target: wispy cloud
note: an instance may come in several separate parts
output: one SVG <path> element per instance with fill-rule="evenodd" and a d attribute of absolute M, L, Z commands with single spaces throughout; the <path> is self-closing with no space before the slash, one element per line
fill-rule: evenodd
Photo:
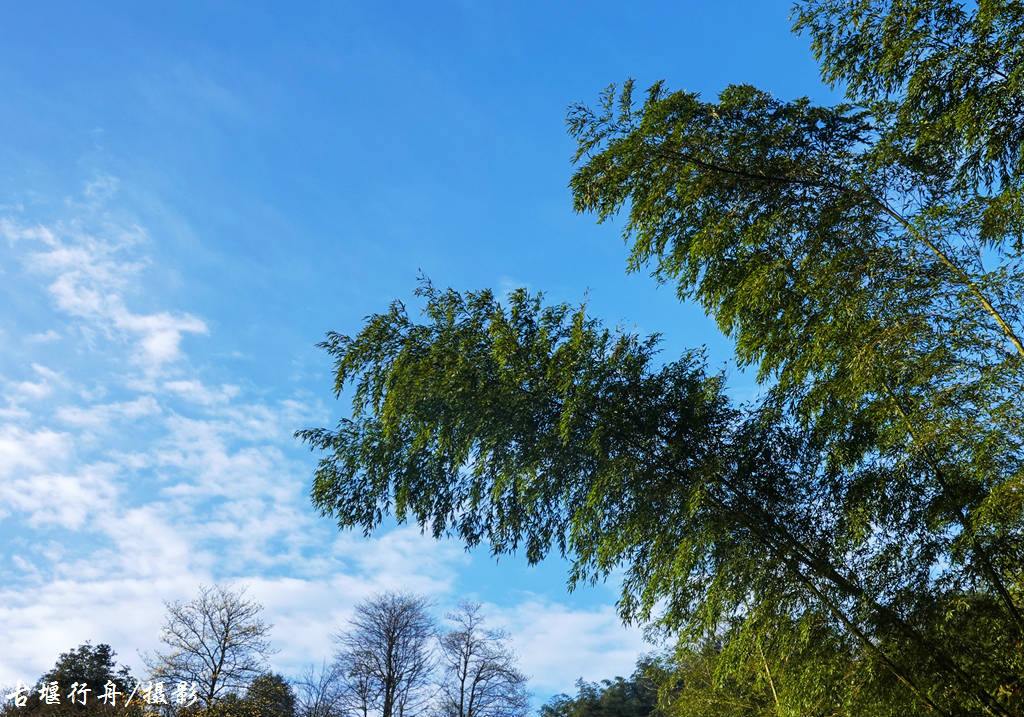
<path fill-rule="evenodd" d="M 632 673 L 638 654 L 653 648 L 644 641 L 641 629 L 624 630 L 615 609 L 610 605 L 597 608 L 582 608 L 538 596 L 509 608 L 492 605 L 485 606 L 495 624 L 508 632 L 520 657 L 523 671 L 531 677 L 531 683 L 537 691 L 550 693 L 565 689 L 579 678 L 594 681 Z"/>
<path fill-rule="evenodd" d="M 31 334 L 24 339 L 29 343 L 38 344 L 43 343 L 47 343 L 58 340 L 61 335 L 52 329 L 48 329 L 42 332 Z"/>
<path fill-rule="evenodd" d="M 204 405 L 221 405 L 225 404 L 235 397 L 239 391 L 239 386 L 224 384 L 214 388 L 205 385 L 196 379 L 186 380 L 167 381 L 163 384 L 163 388 L 177 394 L 190 401 Z"/>
<path fill-rule="evenodd" d="M 284 634 L 287 655 L 303 665 L 311 654 L 327 656 L 331 648 L 327 635 L 359 600 L 378 590 L 402 587 L 436 593 L 448 589 L 464 554 L 402 529 L 369 541 L 339 535 L 312 512 L 306 492 L 307 466 L 295 459 L 304 453 L 291 437 L 294 427 L 312 422 L 310 406 L 292 397 L 256 398 L 234 383 L 209 383 L 183 347 L 185 335 L 209 333 L 204 319 L 172 308 L 141 312 L 131 304 L 153 267 L 146 258 L 149 234 L 131 222 L 114 223 L 105 204 L 116 194 L 117 182 L 105 178 L 87 186 L 85 200 L 66 203 L 75 215 L 47 224 L 1 219 L 0 228 L 29 279 L 39 282 L 24 289 L 49 297 L 52 321 L 83 337 L 73 355 L 61 349 L 71 338 L 37 325 L 25 327 L 26 347 L 37 358 L 26 375 L 0 383 L 8 407 L 0 415 L 0 526 L 14 537 L 0 553 L 0 575 L 6 575 L 0 594 L 0 632 L 13 642 L 0 653 L 0 682 L 31 678 L 46 668 L 58 653 L 84 640 L 105 641 L 129 648 L 154 648 L 165 600 L 190 598 L 199 582 L 231 578 L 250 582 L 285 626 L 307 626 Z M 147 295 L 148 306 L 160 297 Z"/>
<path fill-rule="evenodd" d="M 65 203 L 70 215 L 44 224 L 17 216 L 0 218 L 0 229 L 26 283 L 19 287 L 49 313 L 18 326 L 21 349 L 29 358 L 19 374 L 0 378 L 0 484 L 0 631 L 6 643 L 0 654 L 0 684 L 35 678 L 51 665 L 57 654 L 88 640 L 111 643 L 127 663 L 142 667 L 135 652 L 155 649 L 166 600 L 191 599 L 199 583 L 228 579 L 248 584 L 275 626 L 276 668 L 290 674 L 332 653 L 331 634 L 343 626 L 357 602 L 383 590 L 410 590 L 436 597 L 441 605 L 457 602 L 456 588 L 472 560 L 457 543 L 432 540 L 413 527 L 402 527 L 368 538 L 339 531 L 313 511 L 308 498 L 309 455 L 291 438 L 295 427 L 322 423 L 323 406 L 278 387 L 252 387 L 244 375 L 212 378 L 187 336 L 208 336 L 208 355 L 230 355 L 235 351 L 222 336 L 212 336 L 206 320 L 143 288 L 160 268 L 149 261 L 150 233 L 109 208 L 117 198 L 118 181 L 102 176 L 87 186 L 82 199 Z M 512 631 L 526 668 L 541 689 L 628 670 L 640 643 L 637 634 L 622 632 L 612 611 L 575 608 L 539 597 L 513 607 L 492 606 L 496 624 Z M 564 659 L 565 644 L 572 644 L 576 662 Z"/>
<path fill-rule="evenodd" d="M 11 476 L 15 471 L 24 472 L 44 471 L 51 463 L 64 457 L 69 453 L 69 435 L 46 428 L 31 431 L 12 423 L 0 424 L 0 478 Z"/>
<path fill-rule="evenodd" d="M 124 293 L 145 266 L 146 261 L 126 258 L 127 251 L 147 239 L 145 231 L 137 226 L 123 226 L 104 221 L 96 226 L 77 217 L 72 220 L 57 222 L 49 226 L 19 224 L 9 218 L 0 221 L 0 233 L 11 242 L 26 242 L 34 245 L 24 254 L 24 261 L 30 269 L 49 280 L 48 290 L 58 309 L 71 317 L 84 320 L 107 335 L 118 333 L 128 336 L 136 343 L 134 358 L 149 375 L 159 374 L 164 365 L 181 358 L 180 344 L 185 334 L 208 334 L 208 328 L 203 319 L 188 313 L 164 311 L 153 313 L 135 313 L 126 307 Z M 98 185 L 92 182 L 90 199 L 100 201 L 114 191 L 116 184 L 109 181 Z"/>
<path fill-rule="evenodd" d="M 146 395 L 138 397 L 134 400 L 87 406 L 63 406 L 57 409 L 56 416 L 58 421 L 76 427 L 97 430 L 106 429 L 112 421 L 120 419 L 129 420 L 160 413 L 162 409 L 155 397 Z"/>

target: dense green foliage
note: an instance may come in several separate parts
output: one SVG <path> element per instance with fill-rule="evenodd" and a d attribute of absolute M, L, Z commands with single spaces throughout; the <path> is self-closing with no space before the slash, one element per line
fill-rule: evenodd
<path fill-rule="evenodd" d="M 652 665 L 641 662 L 630 679 L 618 676 L 613 680 L 606 679 L 598 683 L 590 683 L 580 680 L 576 682 L 577 692 L 576 696 L 558 695 L 541 707 L 540 717 L 653 717 L 663 714 L 657 710 L 658 686 L 648 675 Z"/>
<path fill-rule="evenodd" d="M 60 654 L 53 668 L 39 678 L 26 696 L 27 700 L 23 707 L 17 707 L 12 699 L 4 707 L 0 714 L 11 715 L 36 715 L 40 717 L 81 714 L 112 715 L 116 714 L 128 717 L 138 717 L 140 710 L 137 703 L 126 708 L 123 704 L 137 682 L 126 666 L 118 666 L 115 660 L 116 654 L 109 644 L 101 643 L 96 645 L 86 642 L 76 648 Z M 51 704 L 44 702 L 39 691 L 41 686 L 57 683 L 55 696 L 59 703 Z M 104 686 L 109 682 L 113 683 L 118 693 L 116 706 L 100 700 L 104 694 Z M 71 688 L 78 685 L 73 694 Z"/>
<path fill-rule="evenodd" d="M 118 667 L 115 660 L 116 654 L 109 644 L 102 643 L 94 646 L 87 642 L 77 648 L 61 654 L 53 668 L 40 678 L 39 682 L 57 682 L 61 685 L 69 685 L 75 682 L 85 683 L 100 689 L 108 681 L 114 682 L 121 691 L 129 690 L 134 681 L 127 666 Z"/>
<path fill-rule="evenodd" d="M 676 693 L 664 709 L 681 716 L 700 708 L 739 714 L 988 714 L 1007 717 L 1024 713 L 1024 234 L 1024 4 L 982 1 L 966 8 L 946 1 L 814 0 L 797 5 L 794 27 L 809 34 L 826 79 L 846 89 L 846 103 L 823 107 L 805 99 L 785 101 L 749 86 L 730 86 L 713 102 L 657 84 L 635 102 L 632 83 L 606 91 L 597 110 L 576 106 L 567 121 L 579 145 L 572 185 L 576 208 L 606 220 L 625 211 L 631 270 L 645 270 L 701 304 L 735 342 L 738 361 L 757 367 L 767 397 L 756 406 L 731 406 L 720 378 L 707 375 L 695 352 L 663 365 L 655 361 L 656 340 L 609 332 L 578 311 L 517 292 L 503 305 L 488 291 L 462 294 L 421 285 L 425 316 L 418 324 L 398 302 L 352 337 L 331 333 L 323 345 L 336 360 L 336 394 L 354 385 L 353 413 L 335 428 L 298 432 L 312 447 L 325 450 L 312 488 L 315 505 L 342 525 L 374 530 L 386 513 L 503 553 L 522 548 L 531 562 L 555 548 L 573 560 L 571 583 L 624 572 L 620 613 L 679 637 Z M 743 694 L 743 704 L 720 701 L 729 692 Z"/>
<path fill-rule="evenodd" d="M 274 673 L 266 673 L 253 679 L 245 692 L 245 701 L 251 706 L 254 717 L 295 717 L 296 709 L 296 697 L 290 684 L 281 675 Z"/>
<path fill-rule="evenodd" d="M 229 693 L 222 695 L 207 708 L 200 703 L 190 708 L 179 710 L 181 717 L 245 717 L 296 717 L 296 698 L 291 685 L 279 674 L 269 672 L 258 675 L 251 680 L 243 694 Z"/>
<path fill-rule="evenodd" d="M 840 648 L 833 630 L 825 623 L 799 627 L 804 637 L 787 640 L 780 638 L 787 628 L 775 626 L 758 636 L 753 650 L 745 649 L 744 641 L 727 634 L 678 649 L 674 654 L 642 657 L 630 678 L 605 679 L 598 683 L 577 682 L 577 695 L 557 695 L 541 707 L 541 717 L 705 717 L 715 715 L 762 717 L 781 715 L 838 715 L 919 714 L 919 710 L 905 695 L 893 694 L 874 702 L 854 694 L 853 699 L 841 689 L 846 680 L 855 679 L 859 664 Z"/>

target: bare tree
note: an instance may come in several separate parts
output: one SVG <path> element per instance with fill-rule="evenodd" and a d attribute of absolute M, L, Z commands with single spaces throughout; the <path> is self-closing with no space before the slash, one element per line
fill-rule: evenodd
<path fill-rule="evenodd" d="M 148 656 L 144 659 L 154 679 L 197 683 L 200 702 L 207 711 L 226 694 L 242 691 L 248 681 L 263 672 L 266 658 L 272 653 L 267 639 L 271 626 L 259 619 L 263 608 L 259 603 L 245 599 L 245 587 L 235 590 L 219 585 L 203 585 L 197 598 L 189 602 L 164 603 L 169 614 L 159 639 L 170 648 L 168 652 Z"/>
<path fill-rule="evenodd" d="M 523 717 L 529 712 L 529 694 L 526 688 L 527 677 L 516 668 L 516 656 L 507 643 L 507 636 L 503 631 L 484 630 L 481 604 L 464 602 L 453 612 L 445 616 L 454 624 L 455 629 L 440 638 L 444 677 L 442 683 L 440 701 L 441 714 L 445 717 Z"/>
<path fill-rule="evenodd" d="M 364 651 L 356 649 L 342 650 L 337 656 L 335 664 L 339 671 L 341 682 L 340 703 L 344 717 L 355 716 L 366 717 L 377 708 L 382 694 L 380 681 L 373 672 L 369 655 Z"/>
<path fill-rule="evenodd" d="M 349 621 L 349 630 L 335 636 L 339 646 L 337 663 L 342 671 L 348 707 L 365 717 L 373 712 L 385 717 L 402 717 L 420 715 L 429 697 L 428 690 L 434 665 L 432 643 L 436 632 L 434 623 L 428 612 L 429 603 L 424 597 L 388 592 L 356 605 L 354 617 Z"/>
<path fill-rule="evenodd" d="M 342 671 L 337 663 L 328 664 L 324 662 L 318 671 L 311 665 L 294 683 L 296 693 L 298 717 L 339 717 L 342 713 Z"/>

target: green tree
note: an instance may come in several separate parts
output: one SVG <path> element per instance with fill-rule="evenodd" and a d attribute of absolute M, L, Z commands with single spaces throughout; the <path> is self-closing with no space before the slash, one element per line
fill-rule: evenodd
<path fill-rule="evenodd" d="M 651 660 L 640 660 L 635 671 L 628 679 L 618 676 L 612 680 L 606 679 L 597 684 L 578 680 L 576 684 L 577 694 L 573 696 L 563 694 L 555 696 L 541 707 L 541 717 L 659 717 L 663 714 L 658 708 L 657 702 L 659 685 L 653 681 L 648 674 L 653 664 Z"/>
<path fill-rule="evenodd" d="M 220 695 L 216 701 L 207 706 L 200 704 L 195 705 L 182 711 L 183 717 L 255 717 L 254 705 L 236 693 L 231 692 Z"/>
<path fill-rule="evenodd" d="M 95 689 L 100 689 L 108 681 L 114 682 L 120 691 L 129 690 L 134 681 L 127 666 L 118 667 L 115 660 L 116 654 L 109 644 L 102 643 L 94 646 L 87 642 L 77 648 L 61 654 L 53 668 L 40 678 L 40 682 L 57 682 L 64 687 L 74 682 L 87 683 Z"/>
<path fill-rule="evenodd" d="M 254 678 L 247 688 L 244 699 L 251 706 L 252 714 L 256 717 L 295 717 L 296 707 L 296 697 L 290 683 L 277 673 L 265 673 Z"/>
<path fill-rule="evenodd" d="M 198 703 L 192 707 L 169 711 L 172 717 L 296 717 L 296 696 L 290 683 L 281 675 L 271 672 L 265 672 L 258 675 L 251 680 L 243 693 L 233 692 L 221 692 L 210 705 Z"/>
<path fill-rule="evenodd" d="M 856 643 L 846 638 L 823 614 L 808 610 L 796 620 L 785 614 L 748 616 L 735 620 L 717 636 L 692 644 L 679 644 L 673 654 L 650 663 L 645 675 L 660 689 L 659 705 L 666 717 L 700 717 L 711 714 L 766 717 L 781 715 L 902 715 L 922 713 L 912 696 L 884 670 L 879 670 Z"/>
<path fill-rule="evenodd" d="M 60 654 L 53 668 L 39 678 L 29 693 L 24 707 L 18 708 L 12 702 L 6 706 L 3 713 L 13 715 L 57 715 L 88 713 L 92 714 L 137 716 L 141 713 L 136 704 L 126 708 L 124 704 L 136 683 L 127 666 L 118 666 L 115 660 L 116 654 L 109 644 L 103 643 L 94 646 L 87 641 L 76 648 Z M 40 687 L 57 684 L 56 695 L 60 703 L 47 705 L 40 697 Z M 101 699 L 109 682 L 117 692 L 116 704 L 105 702 Z"/>
<path fill-rule="evenodd" d="M 608 332 L 583 314 L 518 292 L 503 307 L 488 291 L 460 294 L 421 285 L 426 317 L 417 324 L 400 304 L 371 318 L 354 338 L 331 333 L 323 345 L 336 360 L 335 393 L 354 385 L 353 414 L 335 428 L 299 431 L 311 447 L 326 450 L 314 478 L 313 502 L 342 525 L 374 529 L 388 512 L 501 553 L 523 548 L 533 563 L 554 547 L 573 560 L 570 585 L 624 570 L 621 614 L 679 636 L 683 651 L 725 640 L 714 679 L 744 675 L 768 643 L 788 644 L 804 631 L 826 631 L 828 651 L 801 648 L 805 668 L 790 671 L 767 708 L 782 714 L 793 683 L 822 697 L 822 710 L 871 708 L 949 714 L 1024 714 L 1024 316 L 1024 134 L 1024 4 L 1010 2 L 815 0 L 797 4 L 794 27 L 809 34 L 826 80 L 847 90 L 847 102 L 833 106 L 781 100 L 747 85 L 730 86 L 713 102 L 656 84 L 636 103 L 631 82 L 603 94 L 599 108 L 573 107 L 567 123 L 579 146 L 571 185 L 576 208 L 606 220 L 625 210 L 630 270 L 644 270 L 701 304 L 735 342 L 739 363 L 756 367 L 767 397 L 755 406 L 730 406 L 721 377 L 708 376 L 695 352 L 660 366 L 654 359 L 656 340 Z"/>

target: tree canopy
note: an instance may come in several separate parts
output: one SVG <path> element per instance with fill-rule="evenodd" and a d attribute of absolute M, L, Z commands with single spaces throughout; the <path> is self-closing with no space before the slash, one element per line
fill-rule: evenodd
<path fill-rule="evenodd" d="M 268 672 L 254 678 L 250 683 L 245 694 L 245 700 L 251 705 L 254 717 L 295 717 L 296 711 L 296 696 L 289 682 L 279 674 Z"/>
<path fill-rule="evenodd" d="M 796 646 L 807 662 L 836 668 L 789 674 L 846 712 L 915 710 L 946 715 L 1024 713 L 1024 323 L 1024 174 L 1024 5 L 1011 2 L 813 0 L 797 4 L 793 27 L 808 34 L 826 80 L 846 90 L 845 103 L 821 106 L 806 98 L 785 101 L 748 85 L 729 86 L 713 101 L 655 84 L 637 101 L 632 80 L 604 92 L 597 108 L 573 106 L 567 124 L 578 145 L 571 185 L 576 209 L 606 221 L 625 211 L 630 270 L 644 270 L 701 305 L 735 343 L 738 362 L 757 367 L 765 398 L 744 407 L 729 402 L 723 378 L 708 374 L 697 351 L 665 363 L 656 359 L 657 339 L 606 330 L 584 312 L 517 291 L 502 303 L 489 291 L 459 293 L 422 283 L 423 319 L 417 322 L 398 301 L 351 337 L 331 332 L 322 346 L 335 358 L 335 393 L 353 386 L 353 413 L 335 427 L 298 432 L 311 447 L 323 450 L 313 485 L 313 503 L 343 526 L 373 531 L 387 514 L 501 553 L 522 549 L 533 563 L 554 548 L 573 561 L 569 584 L 624 571 L 620 613 L 678 636 L 682 655 L 713 639 L 733 645 L 715 679 L 741 672 L 756 652 L 771 673 L 764 643 Z"/>
<path fill-rule="evenodd" d="M 618 676 L 613 679 L 604 679 L 599 684 L 578 680 L 576 684 L 577 694 L 573 696 L 562 694 L 554 697 L 541 707 L 540 717 L 654 717 L 661 714 L 657 707 L 658 686 L 647 674 L 651 666 L 651 662 L 641 661 L 636 670 L 628 679 Z"/>
<path fill-rule="evenodd" d="M 0 710 L 0 714 L 11 716 L 21 714 L 54 716 L 86 713 L 108 715 L 116 714 L 137 717 L 142 713 L 137 703 L 126 707 L 124 702 L 137 682 L 127 666 L 116 664 L 116 653 L 109 644 L 101 643 L 94 645 L 87 641 L 76 648 L 60 654 L 53 668 L 40 677 L 28 694 L 22 695 L 26 698 L 24 706 L 18 707 L 14 698 Z M 118 693 L 113 702 L 104 702 L 105 687 L 109 682 Z M 56 684 L 49 697 L 53 702 L 45 702 L 39 689 Z"/>

